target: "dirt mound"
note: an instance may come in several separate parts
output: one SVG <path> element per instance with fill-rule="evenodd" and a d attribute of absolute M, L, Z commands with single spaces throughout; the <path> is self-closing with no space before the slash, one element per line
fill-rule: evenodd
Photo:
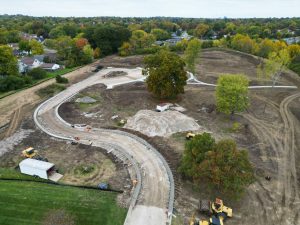
<path fill-rule="evenodd" d="M 103 77 L 110 78 L 115 77 L 124 76 L 128 75 L 128 73 L 124 71 L 112 71 L 108 73 Z"/>
<path fill-rule="evenodd" d="M 140 132 L 146 135 L 151 136 L 163 136 L 167 137 L 175 133 L 184 131 L 199 130 L 200 126 L 196 122 L 194 119 L 176 111 L 172 111 L 158 112 L 147 110 L 141 110 L 134 116 L 128 119 L 127 123 L 124 128 L 132 129 Z"/>

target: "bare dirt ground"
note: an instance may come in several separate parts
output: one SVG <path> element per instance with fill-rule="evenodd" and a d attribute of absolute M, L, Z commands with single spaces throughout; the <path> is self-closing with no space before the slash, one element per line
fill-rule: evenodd
<path fill-rule="evenodd" d="M 16 144 L 13 149 L 4 154 L 0 159 L 0 167 L 9 167 L 13 168 L 17 166 L 20 161 L 24 159 L 21 155 L 22 150 L 31 146 L 38 150 L 39 155 L 48 159 L 49 161 L 54 163 L 59 170 L 64 176 L 60 182 L 71 184 L 96 186 L 101 182 L 108 182 L 111 186 L 112 189 L 119 190 L 126 190 L 128 185 L 130 186 L 130 182 L 129 175 L 126 168 L 116 162 L 112 156 L 105 153 L 105 151 L 95 147 L 82 145 L 71 145 L 71 143 L 52 138 L 36 129 L 33 120 L 27 115 L 21 126 L 22 130 L 29 130 L 33 133 L 23 139 L 21 143 Z M 93 167 L 92 172 L 86 172 L 81 169 L 85 167 Z"/>
<path fill-rule="evenodd" d="M 0 138 L 7 137 L 13 133 L 19 125 L 22 120 L 22 116 L 26 111 L 24 111 L 24 106 L 30 105 L 29 108 L 37 104 L 42 101 L 41 97 L 36 93 L 37 91 L 55 83 L 55 78 L 47 81 L 33 87 L 17 93 L 11 95 L 0 100 L 0 128 L 4 128 L 3 130 L 9 127 L 6 134 L 0 136 Z M 113 55 L 101 59 L 91 64 L 78 69 L 65 75 L 69 80 L 69 85 L 76 83 L 81 80 L 93 74 L 92 70 L 94 70 L 96 66 L 100 65 L 104 67 L 110 66 L 115 67 L 133 68 L 134 67 L 141 66 L 143 57 L 141 56 L 133 56 L 124 58 Z"/>
<path fill-rule="evenodd" d="M 154 99 L 145 89 L 145 85 L 140 82 L 115 87 L 114 89 L 106 89 L 106 86 L 101 84 L 90 87 L 81 92 L 79 96 L 89 96 L 97 100 L 98 102 L 94 104 L 80 104 L 72 102 L 68 102 L 64 104 L 59 108 L 59 112 L 63 117 L 63 118 L 72 123 L 87 123 L 94 127 L 105 127 L 116 126 L 121 119 L 126 119 L 134 115 L 140 109 L 154 110 L 156 106 L 161 101 Z M 112 117 L 118 115 L 117 119 L 112 119 Z"/>
<path fill-rule="evenodd" d="M 236 201 L 215 190 L 210 191 L 205 184 L 196 187 L 188 181 L 182 180 L 176 172 L 184 146 L 185 141 L 184 137 L 185 133 L 174 134 L 170 138 L 150 137 L 141 136 L 159 149 L 171 165 L 177 182 L 175 207 L 179 219 L 186 222 L 196 209 L 199 199 L 213 199 L 217 197 L 223 198 L 228 206 L 233 207 L 235 217 L 229 220 L 225 224 L 243 224 L 247 225 L 266 224 L 276 224 L 279 220 L 281 225 L 300 224 L 299 211 L 299 180 L 297 175 L 300 171 L 300 166 L 296 163 L 299 159 L 300 111 L 299 105 L 300 99 L 298 90 L 250 90 L 251 107 L 245 113 L 235 116 L 233 122 L 226 116 L 215 111 L 214 89 L 209 87 L 202 87 L 188 86 L 184 95 L 180 96 L 175 102 L 188 110 L 184 113 L 193 118 L 207 130 L 212 132 L 216 139 L 227 138 L 232 138 L 236 140 L 240 148 L 248 149 L 250 159 L 255 169 L 257 181 L 250 186 L 243 197 Z M 125 119 L 133 115 L 140 110 L 145 109 L 153 110 L 158 101 L 148 94 L 144 84 L 137 83 L 118 87 L 112 90 L 105 90 L 104 86 L 94 86 L 87 89 L 80 94 L 99 98 L 99 103 L 91 105 L 77 105 L 73 103 L 67 103 L 62 107 L 60 112 L 64 119 L 73 122 L 79 121 L 98 127 L 118 127 L 117 121 L 110 119 L 114 115 L 118 115 L 120 119 Z M 220 73 L 245 73 L 249 78 L 252 85 L 270 83 L 257 79 L 256 70 L 259 60 L 242 54 L 213 50 L 215 51 L 203 51 L 202 60 L 196 73 L 201 81 L 215 83 Z M 279 83 L 289 85 L 299 85 L 299 79 L 292 73 L 286 72 Z M 86 113 L 98 113 L 99 117 L 87 117 L 81 114 Z M 264 180 L 267 175 L 271 176 L 271 181 Z M 202 214 L 197 214 L 198 218 L 204 218 Z M 234 128 L 234 124 L 238 124 L 238 128 Z"/>
<path fill-rule="evenodd" d="M 226 224 L 237 225 L 277 224 L 290 225 L 300 224 L 299 207 L 299 179 L 300 165 L 296 163 L 300 158 L 300 110 L 299 106 L 300 100 L 299 91 L 279 90 L 250 90 L 251 105 L 247 113 L 236 115 L 232 122 L 228 117 L 215 111 L 214 88 L 188 86 L 184 95 L 180 96 L 175 102 L 188 109 L 185 114 L 193 118 L 207 130 L 212 132 L 216 139 L 227 138 L 232 138 L 236 140 L 240 148 L 248 149 L 250 159 L 255 169 L 257 181 L 250 186 L 243 197 L 238 202 L 215 190 L 209 191 L 205 184 L 196 187 L 188 181 L 182 179 L 176 171 L 179 164 L 185 141 L 184 137 L 185 133 L 174 134 L 169 138 L 154 137 L 150 138 L 139 134 L 158 149 L 170 164 L 176 180 L 176 194 L 175 209 L 179 224 L 183 224 L 181 219 L 186 222 L 196 209 L 199 199 L 213 199 L 218 196 L 224 199 L 225 204 L 233 208 L 234 214 L 233 218 L 225 222 Z M 153 110 L 160 101 L 153 98 L 147 91 L 144 84 L 136 83 L 117 87 L 111 90 L 106 90 L 104 85 L 96 85 L 83 91 L 80 95 L 93 97 L 99 102 L 88 105 L 84 104 L 64 103 L 60 109 L 60 114 L 66 120 L 72 123 L 85 123 L 97 127 L 111 127 L 118 128 L 118 121 L 132 116 L 141 109 Z M 220 73 L 245 73 L 251 80 L 251 84 L 264 84 L 268 81 L 261 81 L 256 76 L 256 66 L 259 62 L 254 58 L 238 53 L 211 50 L 203 52 L 196 74 L 200 80 L 215 83 Z M 78 158 L 70 158 L 72 164 L 80 165 L 86 156 L 90 164 L 101 161 L 105 163 L 107 159 L 94 155 L 93 150 L 89 151 L 82 149 L 78 146 L 72 146 L 62 142 L 39 136 L 36 132 L 19 147 L 0 158 L 0 166 L 16 166 L 21 148 L 36 142 L 41 138 L 46 156 L 50 159 L 57 160 L 63 170 L 65 161 L 58 158 L 64 155 L 74 157 L 73 152 L 78 152 Z M 101 65 L 108 66 L 136 67 L 140 66 L 141 58 L 124 63 L 124 59 L 113 63 L 109 60 L 117 60 L 116 55 L 111 58 L 103 60 Z M 295 77 L 293 73 L 285 73 L 281 82 L 283 84 L 300 85 L 299 79 Z M 64 172 L 72 174 L 76 167 L 71 167 Z M 56 145 L 61 145 L 56 153 L 51 153 Z M 108 172 L 113 171 L 113 166 L 108 164 Z M 120 116 L 116 121 L 110 118 L 115 115 Z M 271 181 L 264 180 L 266 175 L 271 176 Z M 73 176 L 70 180 L 76 183 L 78 178 Z M 239 125 L 237 129 L 233 129 L 236 121 Z M 67 150 L 66 146 L 73 148 L 77 150 Z M 202 214 L 197 214 L 198 218 L 204 218 Z M 10 109 L 11 114 L 16 109 Z M 118 171 L 117 165 L 114 171 Z"/>
<path fill-rule="evenodd" d="M 2 137 L 7 137 L 13 133 L 18 127 L 23 117 L 21 116 L 26 113 L 28 108 L 31 108 L 43 100 L 41 98 L 36 92 L 42 89 L 54 83 L 55 83 L 55 78 L 47 81 L 33 87 L 20 92 L 15 93 L 0 100 L 0 127 L 10 127 Z M 84 78 L 92 74 L 92 69 L 94 68 L 93 64 L 81 68 L 65 75 L 70 81 L 70 84 L 75 83 Z"/>
<path fill-rule="evenodd" d="M 196 67 L 196 72 L 195 74 L 198 79 L 204 82 L 212 83 L 216 83 L 218 78 L 220 74 L 224 74 L 229 73 L 237 74 L 241 73 L 246 75 L 250 80 L 250 85 L 269 85 L 272 83 L 269 79 L 257 76 L 257 67 L 261 62 L 260 58 L 255 56 L 227 49 L 222 51 L 215 49 L 205 49 L 202 54 L 200 58 L 200 62 Z M 294 73 L 290 71 L 285 71 L 281 79 L 279 80 L 278 85 L 282 84 L 289 85 L 295 85 L 295 83 L 299 83 L 298 76 Z"/>

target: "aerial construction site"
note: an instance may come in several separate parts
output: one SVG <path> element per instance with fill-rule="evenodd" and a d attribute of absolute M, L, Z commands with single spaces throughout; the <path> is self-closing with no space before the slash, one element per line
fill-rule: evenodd
<path fill-rule="evenodd" d="M 292 71 L 285 71 L 275 88 L 264 80 L 257 78 L 256 71 L 259 58 L 233 50 L 209 49 L 203 51 L 194 74 L 187 74 L 187 82 L 184 93 L 177 98 L 162 102 L 149 93 L 145 83 L 146 77 L 143 73 L 143 56 L 131 56 L 127 57 L 109 56 L 67 74 L 69 83 L 63 91 L 54 93 L 52 97 L 43 94 L 45 89 L 55 81 L 50 80 L 6 97 L 0 100 L 1 130 L 0 151 L 1 183 L 17 182 L 21 175 L 24 191 L 31 182 L 39 181 L 38 185 L 47 185 L 36 188 L 36 195 L 42 195 L 44 189 L 50 191 L 49 182 L 60 184 L 56 188 L 63 187 L 64 196 L 75 188 L 81 188 L 88 201 L 78 196 L 72 204 L 82 207 L 94 198 L 101 199 L 106 215 L 116 215 L 104 221 L 102 213 L 99 217 L 103 224 L 148 225 L 184 224 L 195 225 L 219 225 L 296 224 L 300 224 L 299 209 L 299 167 L 296 162 L 299 158 L 300 122 L 299 93 L 300 78 Z M 217 189 L 211 189 L 206 180 L 197 184 L 183 176 L 179 170 L 186 143 L 191 142 L 198 134 L 208 133 L 218 141 L 226 138 L 235 140 L 238 147 L 247 151 L 254 171 L 254 179 L 239 198 L 235 198 Z M 249 86 L 250 107 L 245 112 L 236 114 L 233 120 L 216 110 L 215 88 L 220 73 L 244 73 L 250 81 Z M 99 224 L 89 218 L 78 220 L 78 214 L 73 215 L 69 209 L 52 205 L 42 217 L 42 224 L 60 217 L 67 221 L 60 224 L 72 224 L 76 220 L 80 224 Z M 54 190 L 49 196 L 59 203 L 60 190 Z M 89 212 L 82 209 L 84 217 L 92 217 L 93 209 Z M 94 202 L 92 208 L 99 210 Z M 10 177 L 7 172 L 15 174 Z"/>

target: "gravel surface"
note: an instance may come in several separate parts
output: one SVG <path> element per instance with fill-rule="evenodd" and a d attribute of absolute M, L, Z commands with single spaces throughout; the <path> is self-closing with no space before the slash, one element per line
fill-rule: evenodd
<path fill-rule="evenodd" d="M 157 112 L 149 110 L 141 110 L 134 116 L 128 119 L 127 123 L 124 128 L 132 129 L 140 132 L 146 135 L 151 136 L 163 136 L 167 137 L 175 133 L 186 131 L 199 130 L 201 128 L 194 119 L 176 111 Z"/>
<path fill-rule="evenodd" d="M 21 129 L 9 137 L 0 141 L 0 156 L 1 156 L 5 153 L 11 150 L 13 150 L 14 146 L 15 146 L 22 142 L 22 140 L 31 134 L 31 133 L 35 131 L 33 130 L 28 129 L 28 130 Z"/>

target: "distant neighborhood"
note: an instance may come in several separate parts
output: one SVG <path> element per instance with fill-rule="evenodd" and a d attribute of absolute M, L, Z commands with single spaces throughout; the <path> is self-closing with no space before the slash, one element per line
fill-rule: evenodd
<path fill-rule="evenodd" d="M 64 67 L 56 63 L 58 59 L 57 55 L 57 51 L 52 49 L 48 49 L 44 47 L 44 54 L 38 55 L 34 55 L 31 51 L 21 50 L 19 47 L 19 43 L 9 43 L 8 46 L 12 48 L 14 56 L 18 58 L 18 65 L 19 73 L 24 74 L 31 70 L 35 68 L 41 68 L 47 71 L 55 71 L 60 69 Z M 39 36 L 22 32 L 21 35 L 21 39 L 24 40 L 28 41 L 35 40 L 40 43 L 43 44 L 44 40 L 43 36 Z"/>

